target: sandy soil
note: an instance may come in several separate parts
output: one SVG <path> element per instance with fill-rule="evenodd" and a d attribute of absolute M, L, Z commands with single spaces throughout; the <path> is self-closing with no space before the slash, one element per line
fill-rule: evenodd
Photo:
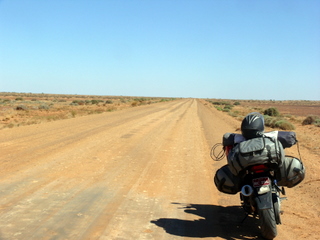
<path fill-rule="evenodd" d="M 250 218 L 240 225 L 244 215 L 239 205 L 239 196 L 222 194 L 216 190 L 213 181 L 214 171 L 226 163 L 225 159 L 218 162 L 212 161 L 209 154 L 212 145 L 220 141 L 224 132 L 232 132 L 239 127 L 239 122 L 231 117 L 210 107 L 200 100 L 190 99 L 184 99 L 171 102 L 161 103 L 118 111 L 41 124 L 9 129 L 0 130 L 1 165 L 0 172 L 0 239 L 186 239 L 261 239 L 256 219 Z M 282 225 L 278 226 L 278 239 L 320 239 L 319 219 L 320 185 L 318 156 L 313 153 L 301 143 L 300 150 L 308 172 L 305 181 L 295 188 L 287 189 L 288 200 L 283 203 Z M 289 154 L 297 155 L 297 147 L 287 150 Z"/>

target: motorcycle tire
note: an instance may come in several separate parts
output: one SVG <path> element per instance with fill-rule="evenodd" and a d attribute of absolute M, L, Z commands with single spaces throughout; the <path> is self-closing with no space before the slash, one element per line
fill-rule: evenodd
<path fill-rule="evenodd" d="M 274 211 L 273 207 L 269 209 L 258 209 L 259 218 L 260 222 L 261 232 L 263 237 L 269 240 L 271 240 L 275 238 L 277 234 L 277 226 Z"/>
<path fill-rule="evenodd" d="M 273 193 L 273 204 L 274 210 L 275 220 L 277 225 L 280 224 L 281 224 L 281 219 L 280 214 L 281 216 L 280 209 L 280 200 L 277 194 Z"/>

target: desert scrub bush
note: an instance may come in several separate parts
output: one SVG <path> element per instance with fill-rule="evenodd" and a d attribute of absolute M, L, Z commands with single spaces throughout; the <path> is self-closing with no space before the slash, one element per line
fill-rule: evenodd
<path fill-rule="evenodd" d="M 264 115 L 266 115 L 276 117 L 280 115 L 280 114 L 277 108 L 269 108 L 264 111 Z"/>
<path fill-rule="evenodd" d="M 226 102 L 222 101 L 221 102 L 217 101 L 212 101 L 210 102 L 214 105 L 231 105 L 231 103 L 230 102 Z"/>
<path fill-rule="evenodd" d="M 81 100 L 73 100 L 71 104 L 70 105 L 76 106 L 81 105 L 85 105 L 85 101 Z"/>
<path fill-rule="evenodd" d="M 282 130 L 293 130 L 295 129 L 294 125 L 290 122 L 284 119 L 277 117 L 275 117 L 265 116 L 265 125 L 272 128 L 278 128 Z"/>
<path fill-rule="evenodd" d="M 73 100 L 70 104 L 70 105 L 75 106 L 81 106 L 86 104 L 86 102 L 81 100 Z"/>
<path fill-rule="evenodd" d="M 220 102 L 216 102 L 210 101 L 213 105 L 221 105 Z"/>
<path fill-rule="evenodd" d="M 241 103 L 237 101 L 236 103 L 235 101 L 233 105 L 238 106 L 236 105 L 241 105 Z"/>
<path fill-rule="evenodd" d="M 91 100 L 91 104 L 93 105 L 97 105 L 101 102 L 104 102 L 101 100 Z"/>
<path fill-rule="evenodd" d="M 230 112 L 233 107 L 233 105 L 225 105 L 223 109 L 221 110 L 224 112 Z"/>
<path fill-rule="evenodd" d="M 102 109 L 94 109 L 96 110 L 91 110 L 86 113 L 90 115 L 93 114 L 100 114 L 104 112 Z"/>
<path fill-rule="evenodd" d="M 50 108 L 51 107 L 46 104 L 41 104 L 38 108 L 38 109 L 43 110 L 49 110 Z"/>
<path fill-rule="evenodd" d="M 28 107 L 24 105 L 19 105 L 14 109 L 19 110 L 25 111 L 28 110 Z"/>
<path fill-rule="evenodd" d="M 313 124 L 319 126 L 320 118 L 320 117 L 312 115 L 308 116 L 303 120 L 302 125 L 311 125 Z"/>
<path fill-rule="evenodd" d="M 239 113 L 240 115 L 239 111 L 231 111 L 230 110 L 229 115 L 235 118 L 239 117 Z"/>
<path fill-rule="evenodd" d="M 231 110 L 233 107 L 233 105 L 229 104 L 227 105 L 225 105 L 224 108 L 226 110 Z"/>
<path fill-rule="evenodd" d="M 278 128 L 282 130 L 294 130 L 295 128 L 293 124 L 286 120 L 282 119 L 280 120 L 275 122 L 275 127 Z"/>
<path fill-rule="evenodd" d="M 112 105 L 113 106 L 107 106 L 104 111 L 109 112 L 115 111 L 118 109 L 116 107 Z"/>
<path fill-rule="evenodd" d="M 136 101 L 135 101 L 131 103 L 132 108 L 133 107 L 138 106 L 138 102 Z"/>
<path fill-rule="evenodd" d="M 275 126 L 275 122 L 280 119 L 277 118 L 268 116 L 267 114 L 265 117 L 264 115 L 265 125 L 266 126 L 274 128 Z"/>
<path fill-rule="evenodd" d="M 264 110 L 262 108 L 258 107 L 254 107 L 253 110 L 254 112 L 258 112 L 262 114 L 264 113 Z"/>
<path fill-rule="evenodd" d="M 222 111 L 224 109 L 219 106 L 214 106 L 217 110 Z"/>
<path fill-rule="evenodd" d="M 106 99 L 105 104 L 113 104 L 113 101 L 111 100 L 107 100 Z"/>
<path fill-rule="evenodd" d="M 127 100 L 123 98 L 121 98 L 120 101 L 122 103 L 127 103 Z"/>

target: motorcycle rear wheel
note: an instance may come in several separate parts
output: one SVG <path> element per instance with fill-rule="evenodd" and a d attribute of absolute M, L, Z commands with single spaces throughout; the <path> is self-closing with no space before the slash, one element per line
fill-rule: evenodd
<path fill-rule="evenodd" d="M 271 240 L 275 238 L 277 234 L 277 226 L 274 211 L 273 207 L 269 209 L 258 209 L 258 211 L 260 222 L 261 232 L 263 237 L 269 240 Z"/>
<path fill-rule="evenodd" d="M 280 214 L 281 216 L 280 209 L 280 201 L 279 197 L 275 194 L 274 195 L 273 201 L 274 213 L 277 226 L 279 224 L 281 224 L 281 219 Z"/>

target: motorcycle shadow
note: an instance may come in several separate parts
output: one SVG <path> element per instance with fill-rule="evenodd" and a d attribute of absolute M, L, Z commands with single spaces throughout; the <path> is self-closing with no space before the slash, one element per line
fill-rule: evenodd
<path fill-rule="evenodd" d="M 169 234 L 184 237 L 196 237 L 200 238 L 209 237 L 218 237 L 229 240 L 236 238 L 237 239 L 263 239 L 260 235 L 260 230 L 258 226 L 258 219 L 249 215 L 243 223 L 242 221 L 245 217 L 244 210 L 239 206 L 228 206 L 226 207 L 214 205 L 191 204 L 173 203 L 172 204 L 177 204 L 179 209 L 183 209 L 185 213 L 193 214 L 202 217 L 196 220 L 188 220 L 172 218 L 161 218 L 150 222 L 162 228 Z"/>

